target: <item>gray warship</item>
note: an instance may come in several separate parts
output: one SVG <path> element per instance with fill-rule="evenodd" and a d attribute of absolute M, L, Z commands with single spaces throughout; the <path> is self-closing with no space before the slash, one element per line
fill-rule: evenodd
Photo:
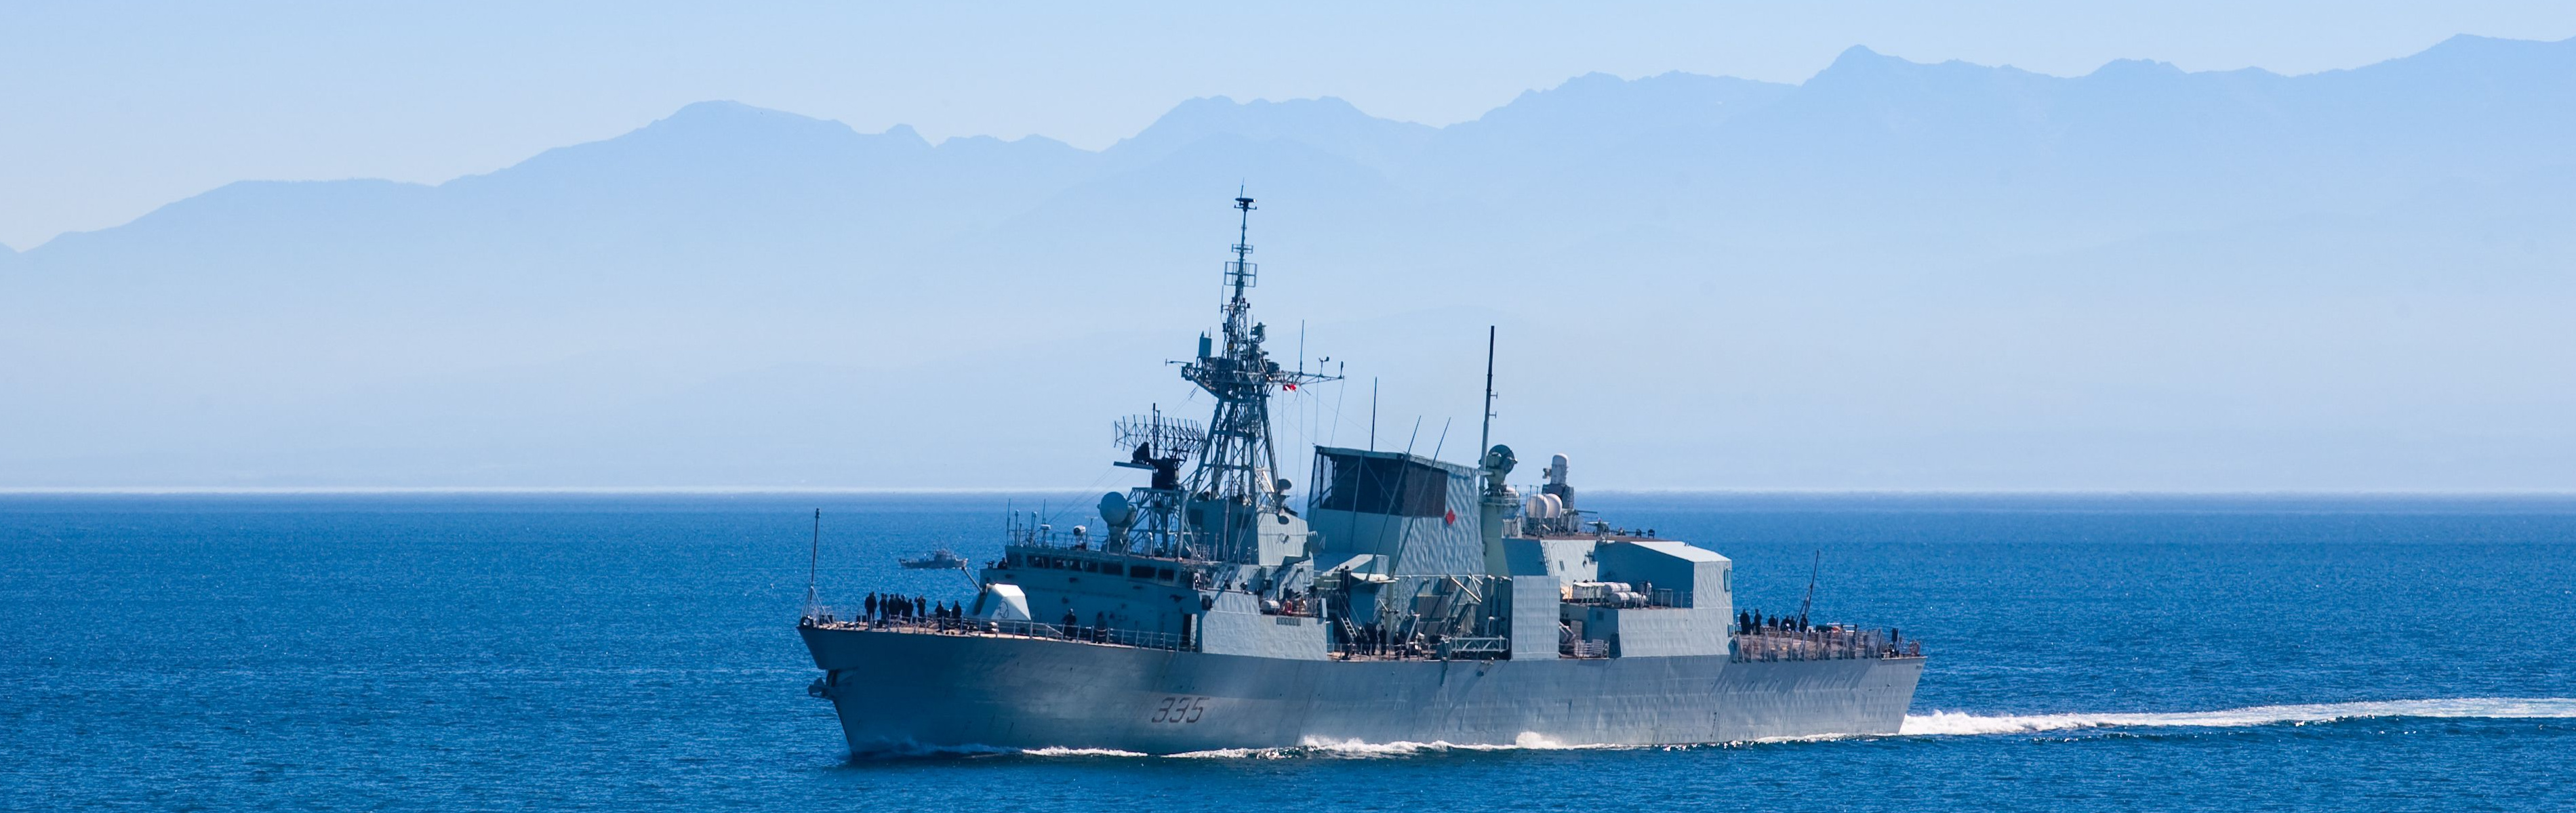
<path fill-rule="evenodd" d="M 1151 413 L 1115 422 L 1114 439 L 1146 484 L 1100 498 L 1099 525 L 1058 529 L 1033 517 L 1008 522 L 1003 556 L 979 571 L 974 598 L 926 610 L 909 601 L 836 611 L 809 604 L 797 628 L 822 674 L 808 692 L 832 703 L 853 755 L 947 750 L 1085 748 L 1154 754 L 1389 743 L 1544 746 L 1689 744 L 1898 732 L 1924 666 L 1920 644 L 1885 630 L 1739 612 L 1726 556 L 1654 532 L 1619 528 L 1578 507 L 1566 455 L 1555 455 L 1527 496 L 1506 482 L 1518 464 L 1514 451 L 1491 443 L 1491 355 L 1482 459 L 1470 466 L 1404 451 L 1316 446 L 1301 507 L 1277 457 L 1269 413 L 1273 393 L 1331 379 L 1275 362 L 1245 295 L 1258 281 L 1247 234 L 1253 199 L 1235 198 L 1242 222 L 1225 269 L 1221 324 L 1180 371 L 1216 401 L 1208 423 Z"/>

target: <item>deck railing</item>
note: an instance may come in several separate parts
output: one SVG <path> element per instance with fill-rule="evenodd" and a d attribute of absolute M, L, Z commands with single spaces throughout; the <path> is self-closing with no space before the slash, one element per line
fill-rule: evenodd
<path fill-rule="evenodd" d="M 1694 592 L 1657 588 L 1651 590 L 1599 596 L 1580 596 L 1564 599 L 1562 603 L 1572 605 L 1632 609 L 1659 608 L 1689 608 L 1694 606 Z"/>
<path fill-rule="evenodd" d="M 1111 627 L 1060 626 L 1037 622 L 981 619 L 905 618 L 869 618 L 847 619 L 828 612 L 811 614 L 800 620 L 800 626 L 834 629 L 928 634 L 1045 639 L 1166 650 L 1185 650 L 1191 648 L 1182 636 L 1172 633 L 1123 629 Z"/>
<path fill-rule="evenodd" d="M 1792 661 L 1921 657 L 1920 641 L 1897 640 L 1890 632 L 1834 627 L 1821 627 L 1802 630 L 1770 628 L 1735 635 L 1732 660 L 1739 662 Z"/>
<path fill-rule="evenodd" d="M 1179 634 L 1108 627 L 1063 626 L 1031 621 L 923 618 L 843 618 L 829 612 L 817 612 L 800 619 L 800 626 L 901 633 L 1041 639 L 1175 651 L 1193 650 L 1189 641 Z M 1801 630 L 1766 628 L 1734 636 L 1731 660 L 1738 662 L 1798 661 L 1921 657 L 1921 642 L 1897 639 L 1888 631 L 1830 627 Z M 1610 655 L 1607 641 L 1574 639 L 1569 635 L 1560 638 L 1560 655 L 1573 658 L 1602 658 Z M 1477 646 L 1503 639 L 1473 639 L 1460 650 L 1483 651 Z M 1394 653 L 1372 653 L 1368 658 L 1391 657 Z M 1354 650 L 1346 657 L 1364 657 Z"/>

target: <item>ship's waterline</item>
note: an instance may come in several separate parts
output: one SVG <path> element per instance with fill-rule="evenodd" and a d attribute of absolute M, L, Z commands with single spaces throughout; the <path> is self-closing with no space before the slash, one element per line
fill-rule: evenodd
<path fill-rule="evenodd" d="M 923 748 L 1102 749 L 1162 755 L 1234 748 L 1284 748 L 1336 742 L 1437 742 L 1458 745 L 1651 745 L 1898 733 L 1922 669 L 1921 657 L 1735 663 L 1724 656 L 1480 661 L 1280 662 L 1274 659 L 993 636 L 807 628 L 803 638 L 829 676 L 819 691 L 836 709 L 853 754 L 901 752 Z"/>

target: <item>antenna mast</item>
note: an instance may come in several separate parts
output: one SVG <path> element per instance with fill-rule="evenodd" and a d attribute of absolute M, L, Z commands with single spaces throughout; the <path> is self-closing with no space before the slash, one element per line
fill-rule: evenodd
<path fill-rule="evenodd" d="M 1811 566 L 1811 578 L 1802 603 L 1798 618 L 1801 625 L 1805 625 L 1808 620 L 1821 562 L 1821 549 L 1815 552 L 1814 562 Z"/>
<path fill-rule="evenodd" d="M 1226 293 L 1219 336 L 1202 336 L 1197 358 L 1184 365 L 1182 375 L 1217 400 L 1199 463 L 1182 492 L 1192 500 L 1205 500 L 1232 506 L 1205 516 L 1223 517 L 1198 529 L 1206 554 L 1222 561 L 1250 561 L 1257 555 L 1255 514 L 1285 508 L 1285 493 L 1275 478 L 1279 468 L 1270 424 L 1269 399 L 1274 389 L 1294 390 L 1299 386 L 1337 378 L 1316 372 L 1284 369 L 1265 352 L 1266 327 L 1252 320 L 1246 290 L 1257 285 L 1257 266 L 1249 261 L 1248 220 L 1255 201 L 1240 191 L 1232 203 L 1239 213 L 1238 241 L 1230 247 L 1235 259 L 1225 264 Z"/>
<path fill-rule="evenodd" d="M 1494 416 L 1493 407 L 1494 393 L 1493 389 L 1496 333 L 1496 327 L 1489 325 L 1488 355 L 1485 382 L 1483 418 L 1483 427 L 1477 453 L 1481 455 L 1491 448 L 1490 439 L 1491 420 Z"/>
<path fill-rule="evenodd" d="M 822 511 L 818 508 L 814 510 L 812 543 L 809 552 L 809 583 L 805 604 L 809 611 L 815 609 L 817 602 L 816 580 L 819 562 L 819 525 Z"/>

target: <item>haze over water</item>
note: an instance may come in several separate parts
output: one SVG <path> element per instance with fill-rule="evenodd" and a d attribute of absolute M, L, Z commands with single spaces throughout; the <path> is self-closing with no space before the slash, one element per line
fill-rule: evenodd
<path fill-rule="evenodd" d="M 979 561 L 996 555 L 1002 510 L 1047 504 L 1061 523 L 1083 522 L 1066 496 L 321 496 L 0 497 L 0 754 L 9 755 L 0 808 L 371 809 L 1165 810 L 1223 804 L 1307 809 L 2402 809 L 2563 810 L 2576 790 L 2576 673 L 2565 656 L 2576 613 L 2576 502 L 2557 498 L 2278 498 L 1590 496 L 1616 520 L 1707 545 L 1736 560 L 1743 604 L 1794 611 L 1814 552 L 1823 551 L 1817 617 L 1896 627 L 1925 642 L 1930 662 L 1903 736 L 1664 749 L 1459 749 L 1417 744 L 1347 744 L 1174 759 L 1080 753 L 947 755 L 851 763 L 827 707 L 802 692 L 815 673 L 791 630 L 805 584 L 810 509 L 826 509 L 821 585 L 826 600 L 847 601 L 870 589 L 962 598 L 963 578 L 895 568 L 894 557 L 944 545 Z"/>
<path fill-rule="evenodd" d="M 1239 189 L 1256 198 L 1253 309 L 1279 362 L 1351 376 L 1278 398 L 1282 436 L 1298 443 L 1363 438 L 1374 400 L 1390 436 L 1461 447 L 1480 414 L 1487 330 L 1497 328 L 1498 439 L 1530 453 L 1570 452 L 1599 487 L 1834 490 L 2495 491 L 2576 489 L 2576 382 L 2564 357 L 2576 334 L 2576 39 L 2441 35 L 2339 71 L 2195 70 L 2151 59 L 2118 59 L 2051 76 L 2006 64 L 1845 48 L 1785 82 L 1683 72 L 1567 73 L 1437 128 L 1336 97 L 1170 95 L 1157 116 L 1096 151 L 1038 137 L 927 139 L 911 127 L 857 126 L 750 94 L 663 106 L 483 173 L 417 183 L 370 179 L 229 182 L 115 225 L 0 251 L 1 487 L 762 486 L 1046 488 L 1108 473 L 1107 420 L 1152 409 L 1205 414 L 1170 367 L 1214 321 Z"/>
<path fill-rule="evenodd" d="M 498 4 L 35 3 L 0 12 L 0 811 L 82 809 L 1140 810 L 2576 810 L 2576 431 L 2576 3 L 2482 0 L 2430 4 L 2110 2 L 1071 6 Z M 1817 618 L 1899 628 L 1931 657 L 1901 735 L 1648 749 L 1329 742 L 1168 758 L 1061 749 L 850 760 L 792 627 L 806 589 L 810 511 L 825 508 L 821 595 L 846 606 L 871 590 L 963 599 L 968 580 L 893 564 L 937 546 L 989 560 L 1007 508 L 1077 525 L 1098 493 L 1136 481 L 1105 441 L 1120 414 L 1209 415 L 1171 365 L 1217 319 L 1219 266 L 1239 238 L 1258 246 L 1252 306 L 1281 365 L 1347 375 L 1273 399 L 1286 475 L 1319 442 L 1475 459 L 1481 418 L 1530 465 L 1566 451 L 1587 509 L 1734 557 L 1739 607 L 1794 612 L 1818 553 Z M 1091 483 L 1084 494 L 855 495 L 833 489 L 1020 489 Z M 2342 494 L 2357 496 L 2006 496 L 2003 492 Z M 1231 200 L 1258 198 L 1246 235 Z"/>

